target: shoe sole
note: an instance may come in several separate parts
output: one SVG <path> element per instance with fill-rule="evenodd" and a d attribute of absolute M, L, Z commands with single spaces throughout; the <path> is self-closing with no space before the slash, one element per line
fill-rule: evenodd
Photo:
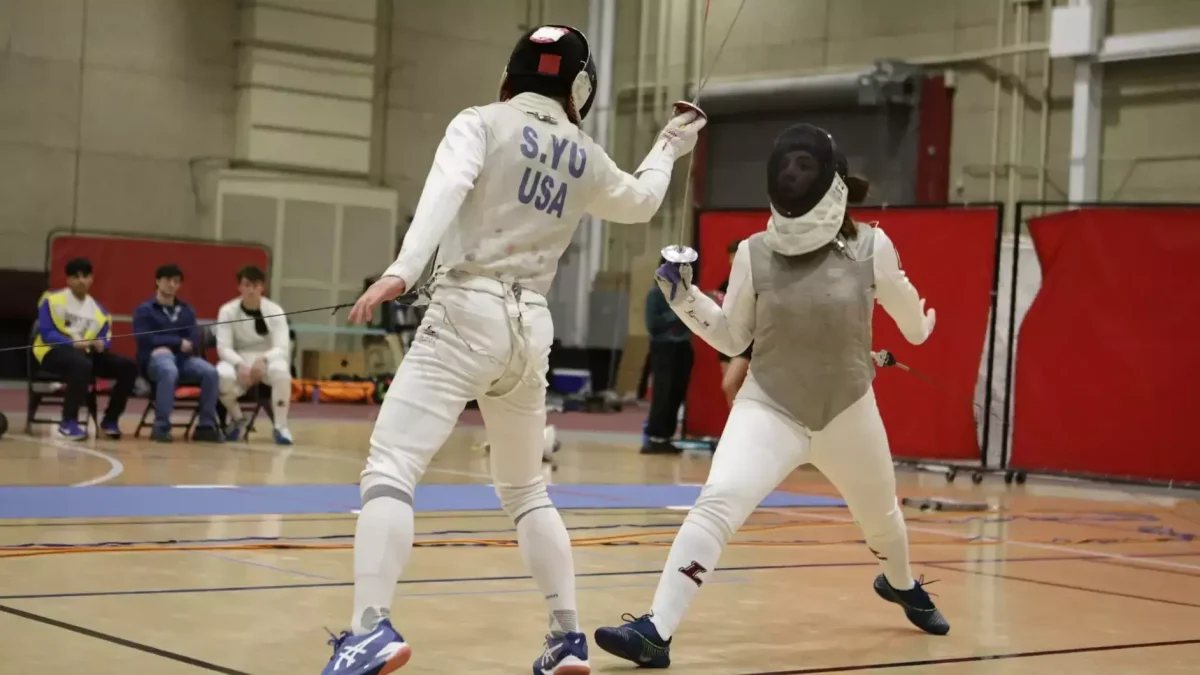
<path fill-rule="evenodd" d="M 581 664 L 563 666 L 553 671 L 553 675 L 590 675 L 591 671 L 590 666 Z"/>
<path fill-rule="evenodd" d="M 395 655 L 388 660 L 378 672 L 377 675 L 388 675 L 398 670 L 406 665 L 412 657 L 412 650 L 410 646 L 405 643 Z"/>

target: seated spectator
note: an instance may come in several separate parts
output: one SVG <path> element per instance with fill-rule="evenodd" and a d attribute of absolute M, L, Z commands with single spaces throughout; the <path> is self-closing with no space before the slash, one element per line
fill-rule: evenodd
<path fill-rule="evenodd" d="M 280 306 L 263 295 L 266 281 L 264 272 L 256 266 L 247 266 L 239 270 L 237 277 L 240 296 L 226 303 L 220 308 L 215 329 L 219 362 L 217 367 L 220 378 L 220 398 L 230 417 L 230 422 L 226 429 L 226 440 L 238 441 L 245 432 L 246 420 L 236 400 L 265 379 L 271 388 L 275 443 L 290 446 L 293 440 L 287 425 L 288 408 L 291 396 L 291 387 L 289 326 Z"/>
<path fill-rule="evenodd" d="M 174 409 L 176 388 L 181 379 L 186 383 L 199 385 L 201 390 L 197 425 L 193 432 L 192 440 L 202 442 L 222 442 L 222 436 L 218 431 L 215 412 L 218 395 L 218 375 L 215 367 L 199 356 L 200 334 L 195 311 L 176 297 L 183 278 L 183 271 L 176 264 L 166 264 L 156 270 L 156 295 L 135 309 L 133 324 L 137 342 L 138 365 L 155 387 L 155 419 L 151 439 L 160 442 L 171 442 L 170 417 Z"/>
<path fill-rule="evenodd" d="M 57 429 L 59 435 L 70 440 L 82 440 L 88 437 L 87 430 L 78 423 L 79 409 L 87 394 L 94 377 L 116 380 L 99 429 L 112 440 L 122 437 L 118 422 L 137 379 L 137 366 L 131 359 L 109 351 L 111 344 L 111 316 L 88 294 L 93 281 L 93 267 L 87 258 L 76 258 L 66 263 L 67 288 L 44 292 L 39 302 L 37 331 L 33 352 L 42 369 L 63 379 L 66 386 L 61 421 Z"/>

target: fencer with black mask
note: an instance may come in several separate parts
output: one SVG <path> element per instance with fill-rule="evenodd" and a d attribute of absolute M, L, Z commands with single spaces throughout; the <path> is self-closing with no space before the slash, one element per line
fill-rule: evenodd
<path fill-rule="evenodd" d="M 406 664 L 412 651 L 389 620 L 393 593 L 414 545 L 414 490 L 433 457 L 448 438 L 467 402 L 476 399 L 487 429 L 492 477 L 500 502 L 515 523 L 520 553 L 550 608 L 550 631 L 533 673 L 543 675 L 588 675 L 587 639 L 579 628 L 570 537 L 547 493 L 542 470 L 546 382 L 553 327 L 546 297 L 561 257 L 585 214 L 620 223 L 646 223 L 656 213 L 668 188 L 675 161 L 692 151 L 706 120 L 697 108 L 682 103 L 633 175 L 622 171 L 578 125 L 591 109 L 597 73 L 585 36 L 571 27 L 550 25 L 529 30 L 519 39 L 502 77 L 498 102 L 464 110 L 451 121 L 438 148 L 411 225 L 395 263 L 362 295 L 349 315 L 354 323 L 370 319 L 377 306 L 411 290 L 437 248 L 433 277 L 421 289 L 429 304 L 423 322 L 384 399 L 370 442 L 370 455 L 360 481 L 362 502 L 354 543 L 355 590 L 351 629 L 333 640 L 334 654 L 323 672 L 327 675 L 381 675 Z"/>
<path fill-rule="evenodd" d="M 675 537 L 649 613 L 618 627 L 597 629 L 595 637 L 600 648 L 645 667 L 666 668 L 670 663 L 670 641 L 698 589 L 709 579 L 726 544 L 760 502 L 796 468 L 810 462 L 839 490 L 882 569 L 873 586 L 879 596 L 902 606 L 910 622 L 931 634 L 946 634 L 950 627 L 911 573 L 906 529 L 896 496 L 894 471 L 888 442 L 872 390 L 874 365 L 871 354 L 873 305 L 877 300 L 912 344 L 922 344 L 933 330 L 935 316 L 902 271 L 895 247 L 880 227 L 857 223 L 845 213 L 850 190 L 838 169 L 838 153 L 831 135 L 809 124 L 787 128 L 777 139 L 766 166 L 771 214 L 766 229 L 738 245 L 727 294 L 721 306 L 691 284 L 691 265 L 667 263 L 655 275 L 676 312 L 694 332 L 723 354 L 738 355 L 753 341 L 754 351 L 748 376 L 737 395 L 714 456 L 707 482 Z"/>

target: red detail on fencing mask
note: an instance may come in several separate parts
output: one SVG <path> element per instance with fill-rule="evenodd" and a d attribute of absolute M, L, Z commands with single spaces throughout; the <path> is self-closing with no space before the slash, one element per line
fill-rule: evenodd
<path fill-rule="evenodd" d="M 559 75 L 561 64 L 561 56 L 553 54 L 543 54 L 539 56 L 538 73 L 544 75 Z"/>

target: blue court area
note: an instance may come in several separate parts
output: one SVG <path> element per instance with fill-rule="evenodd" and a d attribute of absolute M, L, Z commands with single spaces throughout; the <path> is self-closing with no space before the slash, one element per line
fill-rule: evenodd
<path fill-rule="evenodd" d="M 280 485 L 275 486 L 104 486 L 78 488 L 54 486 L 24 486 L 0 487 L 0 519 L 118 518 L 185 516 L 224 516 L 286 514 L 325 514 L 350 512 L 360 507 L 358 485 Z M 549 488 L 555 504 L 561 509 L 598 509 L 687 507 L 693 505 L 701 489 L 697 486 L 677 485 L 554 485 Z M 500 510 L 500 504 L 491 486 L 478 484 L 419 485 L 415 497 L 415 510 L 419 512 Z M 767 507 L 836 507 L 846 505 L 842 501 L 820 496 L 774 492 L 761 505 Z"/>

